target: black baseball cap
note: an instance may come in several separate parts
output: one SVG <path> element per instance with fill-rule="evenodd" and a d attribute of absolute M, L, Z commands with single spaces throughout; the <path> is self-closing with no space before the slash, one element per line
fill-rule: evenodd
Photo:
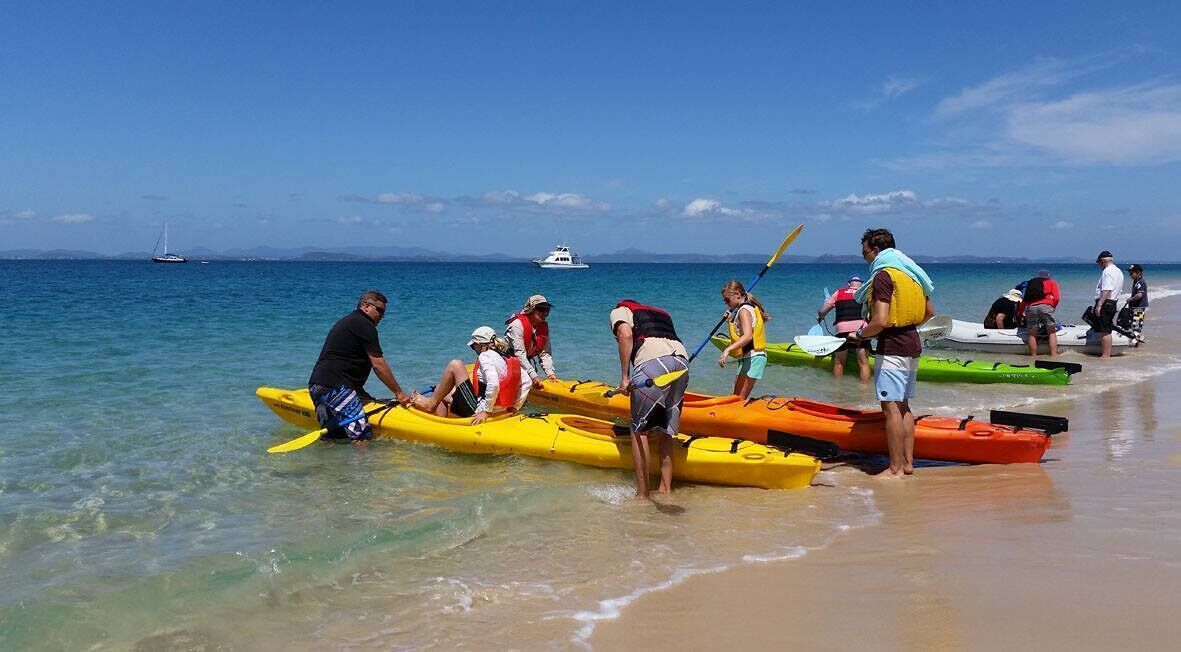
<path fill-rule="evenodd" d="M 1138 264 L 1133 264 L 1129 266 L 1128 270 L 1131 272 L 1143 272 L 1142 267 Z"/>
<path fill-rule="evenodd" d="M 1096 259 L 1097 263 L 1102 261 L 1102 259 L 1107 258 L 1113 258 L 1113 254 L 1108 250 L 1102 250 L 1098 255 Z"/>

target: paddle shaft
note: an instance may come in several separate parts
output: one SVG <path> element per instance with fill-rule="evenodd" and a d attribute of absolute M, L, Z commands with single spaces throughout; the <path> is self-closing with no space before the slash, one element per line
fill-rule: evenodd
<path fill-rule="evenodd" d="M 803 227 L 802 223 L 794 229 L 785 239 L 779 248 L 754 278 L 746 287 L 746 292 L 749 294 L 765 274 L 773 265 L 781 254 L 799 234 Z M 709 342 L 715 333 L 726 321 L 725 314 L 711 330 L 695 350 L 688 360 L 688 364 L 691 364 L 701 351 Z"/>

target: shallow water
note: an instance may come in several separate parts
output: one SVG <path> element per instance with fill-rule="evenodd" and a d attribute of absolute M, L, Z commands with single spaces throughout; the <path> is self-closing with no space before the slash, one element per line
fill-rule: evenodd
<path fill-rule="evenodd" d="M 631 502 L 631 474 L 515 457 L 473 457 L 400 442 L 312 447 L 294 455 L 268 456 L 264 448 L 302 433 L 276 419 L 252 395 L 258 385 L 302 387 L 329 325 L 352 308 L 358 292 L 373 286 L 392 296 L 391 308 L 380 329 L 387 357 L 404 386 L 431 385 L 447 358 L 464 355 L 468 333 L 479 324 L 497 325 L 531 293 L 544 293 L 555 306 L 551 318 L 560 375 L 612 380 L 618 369 L 606 315 L 616 299 L 630 297 L 670 309 L 686 342 L 696 345 L 723 310 L 717 291 L 728 278 L 750 279 L 758 266 L 598 265 L 588 271 L 542 271 L 519 265 L 245 262 L 164 266 L 135 262 L 0 261 L 0 303 L 3 307 L 0 372 L 8 382 L 0 401 L 0 639 L 0 648 L 335 647 L 484 647 L 490 639 L 559 649 L 588 635 L 594 624 L 643 591 L 748 560 L 792 558 L 882 518 L 865 475 L 834 468 L 808 490 L 783 492 L 682 485 L 665 506 Z M 1084 362 L 1071 387 L 922 385 L 919 411 L 960 415 L 1015 405 L 1050 413 L 1067 397 L 1089 396 L 1178 366 L 1180 357 L 1151 346 L 1103 365 L 1073 354 L 1063 359 Z M 756 290 L 773 315 L 768 339 L 782 341 L 809 328 L 824 286 L 834 287 L 861 266 L 781 265 Z M 1036 272 L 1035 267 L 931 266 L 939 311 L 975 320 L 1006 287 Z M 874 397 L 857 381 L 834 382 L 826 371 L 772 367 L 756 391 L 869 406 Z M 1097 274 L 1092 266 L 1054 268 L 1066 296 L 1061 315 L 1082 313 Z M 720 394 L 730 386 L 733 368 L 717 369 L 717 351 L 708 346 L 693 367 L 692 387 Z M 1181 285 L 1181 266 L 1147 270 L 1155 300 Z M 1113 425 L 1107 448 L 1115 460 L 1125 446 Z M 1105 419 L 1129 410 L 1113 405 Z"/>

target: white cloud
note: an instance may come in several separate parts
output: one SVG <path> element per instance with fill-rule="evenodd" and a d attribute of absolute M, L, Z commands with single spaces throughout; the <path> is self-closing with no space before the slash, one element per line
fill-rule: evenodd
<path fill-rule="evenodd" d="M 1035 148 L 1069 163 L 1084 165 L 1108 163 L 1118 165 L 1156 164 L 1181 160 L 1181 85 L 1161 85 L 1157 83 L 1146 83 L 1127 87 L 1078 93 L 1059 101 L 1017 104 L 1009 110 L 1005 132 L 1013 141 Z"/>
<path fill-rule="evenodd" d="M 917 194 L 910 190 L 901 190 L 883 194 L 859 196 L 855 194 L 851 194 L 843 198 L 831 202 L 832 207 L 848 213 L 863 215 L 896 213 L 903 209 L 917 204 Z"/>
<path fill-rule="evenodd" d="M 897 98 L 924 84 L 925 80 L 909 77 L 890 75 L 878 90 L 877 96 L 868 99 L 851 102 L 849 106 L 854 109 L 867 111 L 875 108 L 884 103 Z"/>
<path fill-rule="evenodd" d="M 1068 230 L 1074 227 L 1073 223 L 1063 220 L 1059 220 L 1052 225 L 1052 228 L 1059 230 Z"/>
<path fill-rule="evenodd" d="M 992 223 L 988 220 L 977 220 L 971 224 L 971 228 L 975 230 L 986 230 L 992 228 Z"/>
<path fill-rule="evenodd" d="M 923 84 L 923 80 L 915 78 L 900 77 L 891 75 L 883 85 L 881 90 L 882 94 L 885 98 L 892 99 L 900 96 L 917 88 Z"/>
<path fill-rule="evenodd" d="M 382 204 L 403 206 L 412 209 L 437 214 L 444 212 L 446 208 L 445 201 L 415 193 L 408 193 L 402 194 L 398 193 L 384 192 L 377 195 L 375 199 L 376 203 Z"/>
<path fill-rule="evenodd" d="M 656 200 L 653 205 L 656 209 L 662 211 L 666 211 L 672 207 L 672 202 L 667 198 L 661 197 Z"/>
<path fill-rule="evenodd" d="M 34 218 L 38 214 L 34 211 L 29 209 L 24 209 L 26 210 L 21 210 L 14 213 L 13 216 L 17 219 L 25 220 Z"/>
<path fill-rule="evenodd" d="M 365 222 L 364 217 L 353 215 L 355 216 L 339 217 L 334 220 L 337 224 L 345 225 L 347 226 L 360 225 Z"/>
<path fill-rule="evenodd" d="M 479 199 L 461 198 L 457 201 L 473 207 L 495 207 L 524 212 L 551 214 L 573 214 L 602 212 L 611 208 L 607 203 L 595 200 L 582 194 L 565 192 L 559 193 L 541 191 L 525 196 L 514 190 L 495 190 L 485 193 Z"/>
<path fill-rule="evenodd" d="M 80 224 L 90 222 L 95 219 L 92 215 L 84 213 L 79 213 L 75 214 L 63 214 L 52 218 L 52 221 L 65 224 Z"/>
<path fill-rule="evenodd" d="M 533 202 L 543 207 L 551 207 L 576 210 L 602 210 L 608 207 L 604 204 L 600 204 L 583 195 L 575 193 L 558 193 L 538 192 L 524 198 L 527 201 Z"/>
<path fill-rule="evenodd" d="M 962 90 L 958 95 L 942 99 L 935 108 L 935 116 L 946 117 L 966 111 L 993 107 L 1032 96 L 1045 89 L 1063 84 L 1114 64 L 1117 58 L 1092 56 L 1070 60 L 1047 58 L 1039 59 L 1020 69 L 997 76 L 979 85 Z"/>
<path fill-rule="evenodd" d="M 716 215 L 729 217 L 754 216 L 756 212 L 748 208 L 732 208 L 723 206 L 720 201 L 706 198 L 696 198 L 689 202 L 682 211 L 683 216 L 694 218 L 712 216 Z"/>

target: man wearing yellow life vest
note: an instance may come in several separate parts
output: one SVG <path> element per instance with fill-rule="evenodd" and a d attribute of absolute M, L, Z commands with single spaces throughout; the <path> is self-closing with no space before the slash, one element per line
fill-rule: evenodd
<path fill-rule="evenodd" d="M 918 364 L 922 346 L 916 327 L 934 315 L 934 309 L 930 296 L 933 292 L 933 285 L 925 271 L 906 255 L 896 249 L 893 235 L 888 229 L 866 229 L 861 240 L 862 255 L 870 265 L 869 282 L 857 291 L 855 298 L 865 306 L 868 323 L 850 336 L 850 342 L 877 337 L 874 374 L 876 392 L 885 416 L 890 468 L 880 473 L 881 477 L 898 478 L 913 473 L 914 417 L 908 401 L 914 397 Z"/>

